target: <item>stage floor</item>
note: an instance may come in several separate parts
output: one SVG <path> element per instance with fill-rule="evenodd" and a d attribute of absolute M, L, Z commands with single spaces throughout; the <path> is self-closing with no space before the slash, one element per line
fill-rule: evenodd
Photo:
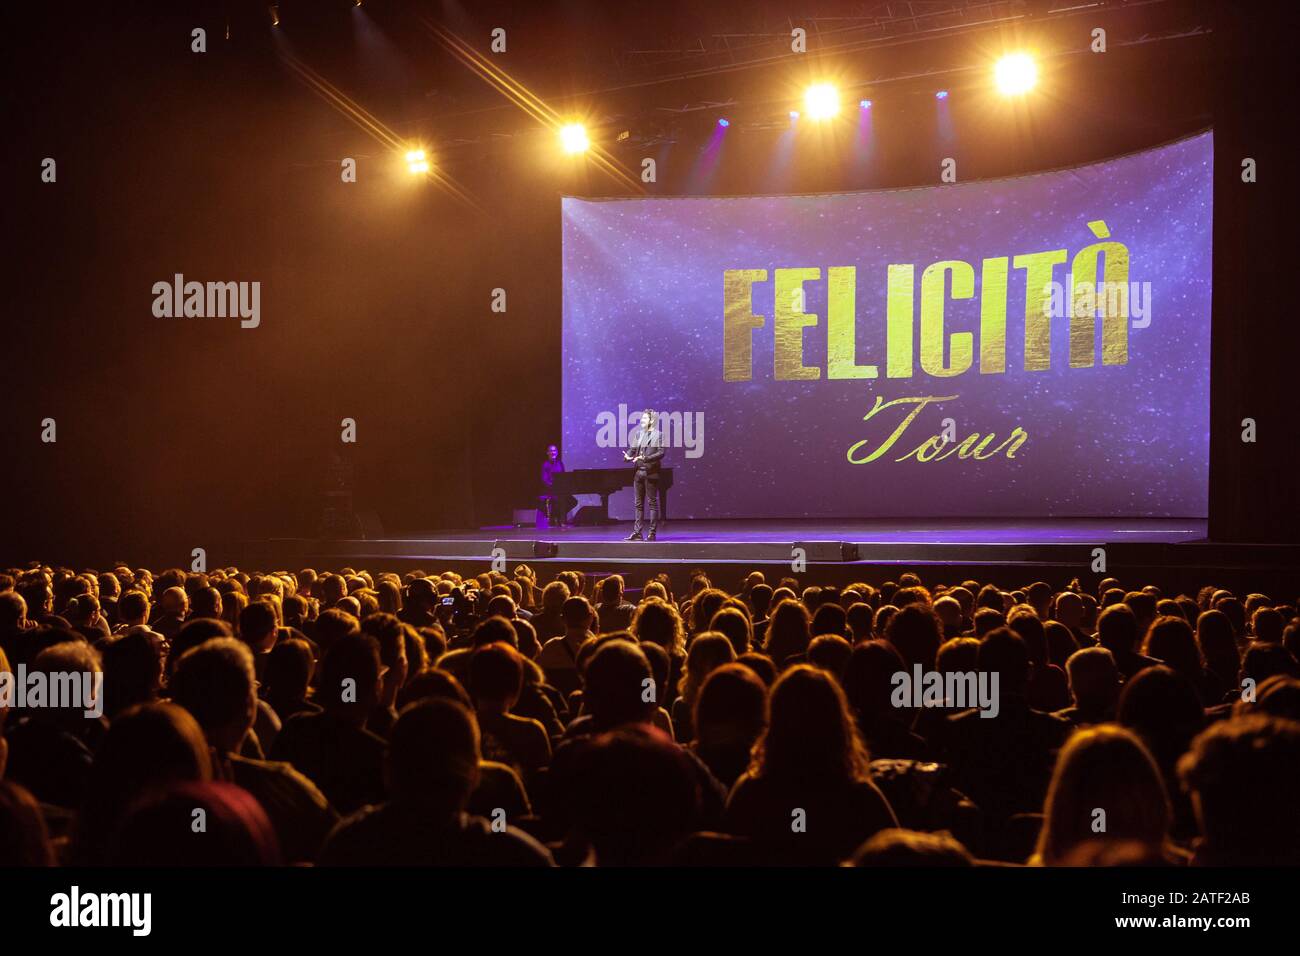
<path fill-rule="evenodd" d="M 1077 518 L 1073 519 L 981 519 L 689 520 L 667 522 L 661 526 L 657 544 L 782 543 L 805 540 L 840 541 L 861 544 L 909 543 L 924 544 L 1102 544 L 1118 542 L 1182 542 L 1204 540 L 1207 530 L 1206 518 L 1122 519 Z M 493 532 L 499 537 L 528 537 L 568 544 L 622 541 L 631 531 L 631 521 L 602 526 L 543 529 L 507 525 L 436 535 L 437 539 L 481 538 L 484 532 Z"/>
<path fill-rule="evenodd" d="M 238 559 L 257 567 L 442 571 L 473 573 L 527 562 L 546 575 L 563 566 L 599 574 L 622 570 L 633 581 L 651 570 L 666 570 L 684 586 L 692 568 L 712 568 L 725 581 L 750 568 L 785 575 L 801 562 L 821 580 L 885 580 L 905 569 L 939 565 L 981 580 L 1005 580 L 1019 584 L 1037 578 L 1094 580 L 1099 547 L 1106 566 L 1100 574 L 1115 574 L 1127 582 L 1156 583 L 1187 590 L 1206 584 L 1271 588 L 1290 594 L 1300 587 L 1300 546 L 1207 542 L 1207 521 L 1199 518 L 1124 519 L 1073 518 L 1069 519 L 896 519 L 728 521 L 676 520 L 663 524 L 657 542 L 626 542 L 632 523 L 562 529 L 503 526 L 388 535 L 367 539 L 283 538 L 237 545 Z"/>

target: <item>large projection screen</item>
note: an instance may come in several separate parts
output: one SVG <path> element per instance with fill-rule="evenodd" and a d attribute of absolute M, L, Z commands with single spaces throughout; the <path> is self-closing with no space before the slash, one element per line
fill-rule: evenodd
<path fill-rule="evenodd" d="M 664 463 L 674 469 L 673 518 L 848 517 L 1203 517 L 1207 515 L 1213 140 L 1208 131 L 1168 145 L 1091 165 L 1001 180 L 947 183 L 914 189 L 812 195 L 563 201 L 563 452 L 568 468 L 618 468 L 637 416 L 646 406 L 657 410 L 669 449 Z M 627 496 L 612 503 L 615 516 L 627 516 Z"/>

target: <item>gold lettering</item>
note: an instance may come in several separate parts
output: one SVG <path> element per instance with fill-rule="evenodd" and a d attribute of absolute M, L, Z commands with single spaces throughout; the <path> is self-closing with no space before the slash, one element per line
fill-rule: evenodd
<path fill-rule="evenodd" d="M 752 314 L 752 287 L 754 283 L 767 281 L 767 269 L 749 270 L 725 270 L 724 275 L 724 341 L 723 348 L 724 382 L 750 381 L 752 377 L 752 331 L 764 325 L 764 316 Z"/>
<path fill-rule="evenodd" d="M 1025 352 L 1025 370 L 1045 370 L 1050 366 L 1051 300 L 1051 286 L 1054 267 L 1066 261 L 1067 250 L 1061 249 L 1013 257 L 1013 267 L 1026 269 Z"/>
<path fill-rule="evenodd" d="M 1076 368 L 1094 366 L 1096 298 L 1100 298 L 1103 313 L 1102 344 L 1103 365 L 1124 365 L 1128 358 L 1128 309 L 1129 253 L 1126 246 L 1117 242 L 1098 242 L 1083 248 L 1073 258 L 1071 268 L 1074 289 L 1070 330 L 1070 366 Z M 1098 238 L 1107 238 L 1110 234 L 1103 220 L 1087 224 Z M 1103 286 L 1099 296 L 1097 286 L 1098 260 L 1103 254 L 1105 258 Z"/>
<path fill-rule="evenodd" d="M 867 463 L 875 460 L 888 451 L 925 407 L 934 402 L 949 401 L 959 396 L 946 396 L 906 397 L 885 402 L 882 397 L 877 396 L 874 407 L 863 417 L 863 421 L 868 421 L 881 411 L 894 406 L 911 404 L 916 406 L 905 417 L 889 437 L 874 451 L 863 458 L 855 458 L 855 453 L 870 443 L 866 440 L 855 443 L 848 449 L 847 456 L 848 461 L 853 464 Z"/>
<path fill-rule="evenodd" d="M 974 293 L 974 271 L 967 262 L 956 260 L 935 262 L 924 270 L 922 280 L 920 333 L 921 345 L 921 367 L 927 374 L 937 377 L 952 377 L 968 370 L 972 364 L 973 334 L 968 332 L 955 333 L 950 336 L 950 364 L 944 364 L 945 341 L 945 303 L 946 275 L 951 272 L 952 299 L 972 298 Z"/>
<path fill-rule="evenodd" d="M 774 342 L 774 376 L 776 380 L 818 380 L 822 369 L 803 365 L 803 328 L 817 325 L 817 315 L 803 312 L 803 282 L 818 280 L 822 274 L 820 268 L 775 269 Z"/>
<path fill-rule="evenodd" d="M 980 347 L 980 374 L 1005 372 L 1006 340 L 1006 304 L 1009 260 L 1005 257 L 983 260 L 981 292 Z"/>
<path fill-rule="evenodd" d="M 914 266 L 910 264 L 890 264 L 887 271 L 887 374 L 888 378 L 912 377 L 913 371 Z"/>
<path fill-rule="evenodd" d="M 827 326 L 828 330 L 828 378 L 833 380 L 842 379 L 875 379 L 879 373 L 876 365 L 856 365 L 856 267 L 829 267 L 828 274 Z"/>

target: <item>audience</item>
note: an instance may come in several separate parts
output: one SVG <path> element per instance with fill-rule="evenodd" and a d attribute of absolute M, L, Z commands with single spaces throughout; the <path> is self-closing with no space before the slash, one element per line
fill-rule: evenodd
<path fill-rule="evenodd" d="M 1105 578 L 1094 589 L 1035 580 L 1018 589 L 973 580 L 925 581 L 912 571 L 876 585 L 745 575 L 733 591 L 696 569 L 681 600 L 664 573 L 631 588 L 622 576 L 563 571 L 545 585 L 530 567 L 507 574 L 316 572 L 74 570 L 38 566 L 0 571 L 0 674 L 43 677 L 43 694 L 0 695 L 0 865 L 428 865 L 447 866 L 844 865 L 848 866 L 1095 865 L 1293 865 L 1300 862 L 1300 625 L 1295 601 L 1210 587 L 1185 595 Z M 189 825 L 196 808 L 205 811 L 208 835 L 199 841 Z M 907 688 L 931 676 L 925 695 Z"/>
<path fill-rule="evenodd" d="M 280 848 L 287 862 L 313 861 L 337 815 L 316 785 L 288 764 L 272 762 L 240 754 L 252 728 L 258 705 L 253 655 L 245 644 L 232 638 L 216 638 L 186 652 L 178 662 L 170 686 L 172 700 L 190 712 L 201 727 L 211 750 L 214 779 L 232 782 L 250 792 L 263 807 L 277 835 Z"/>
<path fill-rule="evenodd" d="M 1135 734 L 1109 723 L 1076 732 L 1059 754 L 1044 808 L 1044 820 L 1031 862 L 1044 865 L 1064 865 L 1081 845 L 1104 834 L 1108 840 L 1135 841 L 1175 862 L 1178 854 L 1170 844 L 1171 810 L 1163 779 L 1149 751 Z"/>
<path fill-rule="evenodd" d="M 408 705 L 395 721 L 385 760 L 389 792 L 387 799 L 362 809 L 341 822 L 330 835 L 318 861 L 325 866 L 547 866 L 553 864 L 549 850 L 502 818 L 489 820 L 465 812 L 478 780 L 480 756 L 478 726 L 470 709 L 447 699 L 431 698 Z"/>
<path fill-rule="evenodd" d="M 790 862 L 832 864 L 843 859 L 875 832 L 898 825 L 892 809 L 871 778 L 869 756 L 851 716 L 843 691 L 831 675 L 810 665 L 794 665 L 781 676 L 770 692 L 766 728 L 754 746 L 751 764 L 732 789 L 726 810 L 727 831 L 759 841 Z"/>

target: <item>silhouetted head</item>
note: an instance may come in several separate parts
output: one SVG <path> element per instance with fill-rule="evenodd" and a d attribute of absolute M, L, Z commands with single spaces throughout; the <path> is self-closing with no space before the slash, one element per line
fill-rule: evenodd
<path fill-rule="evenodd" d="M 1192 628 L 1181 614 L 1176 616 L 1171 615 L 1157 616 L 1149 626 L 1142 647 L 1142 653 L 1163 662 L 1176 671 L 1194 681 L 1199 680 L 1201 673 L 1201 657 Z"/>
<path fill-rule="evenodd" d="M 372 636 L 358 632 L 338 639 L 325 655 L 321 663 L 316 702 L 329 711 L 345 718 L 357 725 L 363 724 L 369 712 L 380 700 L 382 667 L 378 643 Z"/>
<path fill-rule="evenodd" d="M 518 635 L 512 621 L 502 616 L 492 616 L 480 622 L 475 628 L 471 637 L 470 646 L 475 648 L 494 643 L 506 644 L 518 647 Z"/>
<path fill-rule="evenodd" d="M 847 638 L 849 632 L 846 612 L 839 604 L 823 603 L 814 614 L 811 625 L 811 633 L 813 637 L 825 634 L 832 634 Z"/>
<path fill-rule="evenodd" d="M 978 657 L 978 670 L 984 673 L 998 675 L 998 692 L 1001 697 L 1023 697 L 1027 688 L 1031 665 L 1028 650 L 1022 638 L 1008 627 L 1001 627 L 991 631 L 981 639 Z"/>
<path fill-rule="evenodd" d="M 1135 840 L 1157 849 L 1163 846 L 1168 834 L 1171 812 L 1167 794 L 1158 766 L 1137 735 L 1121 727 L 1105 724 L 1077 731 L 1060 752 L 1044 806 L 1044 818 L 1037 849 L 1037 855 L 1045 865 L 1059 865 L 1080 844 L 1104 832 L 1108 840 Z"/>
<path fill-rule="evenodd" d="M 402 710 L 392 730 L 387 761 L 387 773 L 392 799 L 397 802 L 426 807 L 432 813 L 453 813 L 463 810 L 479 779 L 480 744 L 477 724 L 471 711 L 461 703 L 449 699 L 434 697 L 411 704 Z"/>
<path fill-rule="evenodd" d="M 514 706 L 522 692 L 524 681 L 524 666 L 520 654 L 512 645 L 502 642 L 495 642 L 478 647 L 471 656 L 469 664 L 469 693 L 477 706 L 491 711 L 508 712 Z"/>
<path fill-rule="evenodd" d="M 585 597 L 575 596 L 567 599 L 562 605 L 561 614 L 566 631 L 573 632 L 583 632 L 590 629 L 595 618 L 594 610 Z"/>
<path fill-rule="evenodd" d="M 671 655 L 680 655 L 685 653 L 685 629 L 680 615 L 676 608 L 662 600 L 644 600 L 638 607 L 630 628 L 639 641 L 657 644 Z"/>
<path fill-rule="evenodd" d="M 169 680 L 180 658 L 188 651 L 212 639 L 232 637 L 231 627 L 225 622 L 204 618 L 197 618 L 187 622 L 171 641 L 166 662 L 166 668 Z"/>
<path fill-rule="evenodd" d="M 623 599 L 624 581 L 621 575 L 611 574 L 601 580 L 599 588 L 601 602 L 607 604 L 617 604 Z"/>
<path fill-rule="evenodd" d="M 134 706 L 122 712 L 112 723 L 96 755 L 85 800 L 78 817 L 73 853 L 78 862 L 98 864 L 107 848 L 106 843 L 129 805 L 154 791 L 178 782 L 199 782 L 211 780 L 212 774 L 208 743 L 200 726 L 187 709 L 173 703 L 155 702 Z"/>
<path fill-rule="evenodd" d="M 268 697 L 284 702 L 305 700 L 315 666 L 311 646 L 302 638 L 290 638 L 277 643 L 268 655 L 264 677 Z"/>
<path fill-rule="evenodd" d="M 698 779 L 682 749 L 653 727 L 631 727 L 598 736 L 584 747 L 576 761 L 573 818 L 575 835 L 588 841 L 595 853 L 598 866 L 640 866 L 666 863 L 679 842 L 700 828 L 701 797 Z"/>
<path fill-rule="evenodd" d="M 748 748 L 756 741 L 765 724 L 767 687 L 752 670 L 740 663 L 728 663 L 720 666 L 709 674 L 696 697 L 693 722 L 695 740 L 704 746 L 736 745 Z"/>
<path fill-rule="evenodd" d="M 111 641 L 102 652 L 104 674 L 105 712 L 110 719 L 128 706 L 158 699 L 162 684 L 165 642 L 161 635 L 142 627 L 135 627 Z"/>
<path fill-rule="evenodd" d="M 1112 654 L 1103 647 L 1097 646 L 1077 651 L 1065 662 L 1071 696 L 1077 706 L 1105 710 L 1109 710 L 1117 700 L 1122 686 L 1121 677 Z"/>
<path fill-rule="evenodd" d="M 758 776 L 771 776 L 804 782 L 845 782 L 867 778 L 869 758 L 850 713 L 844 694 L 834 677 L 810 665 L 796 665 L 787 670 L 776 682 L 769 696 L 767 729 L 755 747 L 751 772 Z"/>
<path fill-rule="evenodd" d="M 1140 634 L 1137 616 L 1127 604 L 1119 603 L 1110 606 L 1101 612 L 1098 619 L 1098 643 L 1116 655 L 1134 652 Z"/>
<path fill-rule="evenodd" d="M 697 693 L 705 680 L 714 669 L 735 660 L 735 651 L 729 639 L 723 634 L 706 631 L 696 636 L 690 645 L 687 655 L 687 659 L 679 680 L 678 692 L 685 701 L 688 707 L 693 707 Z"/>
<path fill-rule="evenodd" d="M 779 670 L 788 658 L 806 653 L 811 637 L 811 617 L 804 605 L 794 600 L 784 600 L 777 604 L 772 612 L 766 636 L 765 649 Z"/>
<path fill-rule="evenodd" d="M 1263 643 L 1276 643 L 1281 642 L 1286 622 L 1281 613 L 1272 607 L 1259 607 L 1253 613 L 1251 619 L 1251 629 L 1256 641 Z"/>
<path fill-rule="evenodd" d="M 906 669 L 903 660 L 894 646 L 885 640 L 872 640 L 861 643 L 854 647 L 846 665 L 843 677 L 843 686 L 847 700 L 859 720 L 865 720 L 872 715 L 892 713 L 893 675 Z"/>
<path fill-rule="evenodd" d="M 966 867 L 974 866 L 974 858 L 964 846 L 948 833 L 932 833 L 892 828 L 880 831 L 864 842 L 844 865 L 856 867 L 892 867 L 899 868 Z"/>
<path fill-rule="evenodd" d="M 649 663 L 640 648 L 630 641 L 615 639 L 603 643 L 587 662 L 583 673 L 584 687 L 583 701 L 600 728 L 611 729 L 625 724 L 649 721 L 657 709 L 657 695 L 647 695 L 646 691 L 653 679 Z"/>
<path fill-rule="evenodd" d="M 232 638 L 215 638 L 185 653 L 178 662 L 170 684 L 172 700 L 190 712 L 201 726 L 211 745 L 221 753 L 238 751 L 254 722 L 257 702 L 253 658 L 247 646 Z"/>
<path fill-rule="evenodd" d="M 822 634 L 812 639 L 807 654 L 808 663 L 818 667 L 839 678 L 842 674 L 854 647 L 843 637 L 837 634 Z"/>
<path fill-rule="evenodd" d="M 264 809 L 248 791 L 229 783 L 210 781 L 176 783 L 146 798 L 127 813 L 110 846 L 107 862 L 110 866 L 211 867 L 234 866 L 279 866 L 282 861 L 278 840 Z M 204 826 L 202 831 L 193 826 L 201 811 Z"/>
<path fill-rule="evenodd" d="M 1121 691 L 1116 716 L 1119 723 L 1137 733 L 1162 768 L 1172 769 L 1174 763 L 1204 724 L 1204 709 L 1191 682 L 1171 668 L 1161 665 L 1145 668 L 1130 679 Z"/>
<path fill-rule="evenodd" d="M 1179 760 L 1178 771 L 1185 786 L 1189 789 L 1204 844 L 1197 855 L 1211 865 L 1300 865 L 1300 723 L 1269 716 L 1251 715 L 1216 723 L 1195 739 L 1189 751 Z"/>

